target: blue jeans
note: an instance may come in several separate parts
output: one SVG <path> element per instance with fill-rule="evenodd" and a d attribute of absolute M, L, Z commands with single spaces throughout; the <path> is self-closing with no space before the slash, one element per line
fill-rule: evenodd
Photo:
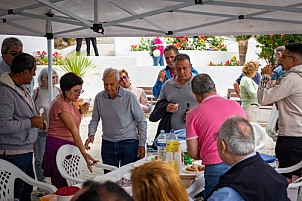
<path fill-rule="evenodd" d="M 110 142 L 103 139 L 102 142 L 101 153 L 102 159 L 104 164 L 106 164 L 118 167 L 121 166 L 134 162 L 138 160 L 137 153 L 138 155 L 138 140 L 125 140 L 117 142 Z M 106 169 L 104 172 L 107 173 Z"/>
<path fill-rule="evenodd" d="M 158 66 L 158 63 L 160 66 L 164 66 L 164 57 L 165 56 L 161 55 L 158 57 L 156 57 L 152 55 L 154 65 L 153 63 L 153 66 Z"/>
<path fill-rule="evenodd" d="M 95 37 L 93 38 L 85 38 L 86 42 L 87 52 L 87 56 L 90 56 L 90 41 L 91 39 L 92 43 L 95 53 L 95 56 L 99 56 L 99 55 L 96 42 L 96 38 Z M 82 47 L 82 42 L 83 38 L 76 38 L 76 52 L 78 56 L 80 53 L 81 45 Z"/>
<path fill-rule="evenodd" d="M 36 176 L 38 180 L 38 181 L 45 182 L 46 184 L 45 178 L 43 175 L 44 171 L 42 168 L 42 163 L 45 150 L 45 148 L 47 132 L 39 132 L 37 139 L 34 144 L 34 148 L 35 168 Z"/>
<path fill-rule="evenodd" d="M 0 159 L 2 159 L 10 162 L 15 165 L 19 168 L 25 173 L 29 176 L 34 179 L 35 177 L 33 169 L 33 163 L 32 165 L 33 159 L 33 153 L 25 153 L 27 154 L 11 155 L 0 155 Z M 14 198 L 18 198 L 21 201 L 31 201 L 31 194 L 33 190 L 33 186 L 30 185 L 20 179 L 16 179 L 15 181 L 14 190 Z"/>
<path fill-rule="evenodd" d="M 94 49 L 95 55 L 95 56 L 99 56 L 99 55 L 96 42 L 96 38 L 95 37 L 93 38 L 85 38 L 86 42 L 87 50 L 87 56 L 90 56 L 90 39 L 91 41 Z"/>
<path fill-rule="evenodd" d="M 230 168 L 230 166 L 224 163 L 219 163 L 221 164 L 205 165 L 204 177 L 205 179 L 205 198 L 207 198 L 207 197 L 214 188 L 218 183 L 220 175 L 222 175 L 224 172 Z"/>

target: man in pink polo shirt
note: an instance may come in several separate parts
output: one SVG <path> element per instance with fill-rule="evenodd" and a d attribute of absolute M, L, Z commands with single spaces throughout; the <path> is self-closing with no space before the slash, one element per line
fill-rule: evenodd
<path fill-rule="evenodd" d="M 194 159 L 198 160 L 202 160 L 202 164 L 205 165 L 205 171 L 204 175 L 205 179 L 205 196 L 206 198 L 218 182 L 220 175 L 230 167 L 222 161 L 219 156 L 216 141 L 212 138 L 216 136 L 220 127 L 227 118 L 233 115 L 238 115 L 246 118 L 245 112 L 239 104 L 235 101 L 223 98 L 217 94 L 214 83 L 210 76 L 206 74 L 200 74 L 195 76 L 191 84 L 193 93 L 200 104 L 188 113 L 186 125 L 186 137 L 189 156 Z"/>

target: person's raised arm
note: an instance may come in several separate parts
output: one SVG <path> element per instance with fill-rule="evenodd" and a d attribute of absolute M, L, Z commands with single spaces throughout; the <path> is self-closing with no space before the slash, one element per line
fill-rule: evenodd
<path fill-rule="evenodd" d="M 239 97 L 240 98 L 241 98 L 240 94 L 240 90 L 239 85 L 237 81 L 236 80 L 233 84 L 234 89 L 236 93 Z"/>

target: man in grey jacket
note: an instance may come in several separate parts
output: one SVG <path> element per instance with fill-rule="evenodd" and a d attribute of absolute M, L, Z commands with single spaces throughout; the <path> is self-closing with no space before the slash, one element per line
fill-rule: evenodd
<path fill-rule="evenodd" d="M 12 61 L 10 73 L 7 72 L 1 75 L 0 80 L 0 97 L 1 95 L 0 104 L 0 158 L 8 161 L 14 164 L 31 177 L 34 178 L 33 165 L 32 166 L 33 154 L 33 144 L 37 137 L 39 129 L 47 128 L 44 122 L 44 117 L 39 115 L 33 100 L 28 90 L 23 84 L 29 84 L 35 74 L 36 66 L 36 62 L 33 56 L 25 53 L 20 53 Z M 32 186 L 20 180 L 15 181 L 14 197 L 23 200 L 31 200 L 31 193 L 33 189 Z"/>
<path fill-rule="evenodd" d="M 276 102 L 279 109 L 279 121 L 278 138 L 275 150 L 279 163 L 279 167 L 284 168 L 294 165 L 302 160 L 302 86 L 302 43 L 295 43 L 291 44 L 285 45 L 285 49 L 280 60 L 283 71 L 284 70 L 288 72 L 283 75 L 277 80 L 276 84 L 271 87 L 269 87 L 273 73 L 270 66 L 266 66 L 262 71 L 263 76 L 259 85 L 258 92 L 258 100 L 261 105 L 267 105 Z M 295 174 L 301 176 L 301 169 L 293 173 L 285 174 L 286 177 L 291 178 L 292 174 Z"/>

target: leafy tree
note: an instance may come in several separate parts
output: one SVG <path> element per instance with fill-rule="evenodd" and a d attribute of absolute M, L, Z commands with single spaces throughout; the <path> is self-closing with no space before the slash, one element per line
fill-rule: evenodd
<path fill-rule="evenodd" d="M 274 64 L 276 63 L 276 61 L 274 57 L 274 49 L 280 46 L 285 45 L 289 43 L 301 43 L 302 41 L 302 34 L 274 34 L 276 35 L 270 34 L 272 35 L 259 35 L 255 36 L 256 40 L 261 44 L 256 46 L 256 47 L 260 47 L 262 52 L 258 53 L 259 58 L 264 58 L 267 63 Z"/>

